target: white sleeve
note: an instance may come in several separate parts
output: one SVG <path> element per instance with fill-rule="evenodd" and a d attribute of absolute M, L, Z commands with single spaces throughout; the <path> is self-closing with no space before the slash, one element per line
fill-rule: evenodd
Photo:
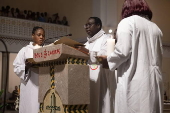
<path fill-rule="evenodd" d="M 132 46 L 132 31 L 133 33 L 132 29 L 133 29 L 130 22 L 128 20 L 124 19 L 119 23 L 117 30 L 117 42 L 115 46 L 115 49 L 113 53 L 107 57 L 107 59 L 109 66 L 110 70 L 114 71 L 115 69 L 119 67 L 122 63 L 127 61 L 131 54 Z"/>
<path fill-rule="evenodd" d="M 25 74 L 25 59 L 26 61 L 25 56 L 25 47 L 21 49 L 17 55 L 13 63 L 14 69 L 14 71 L 18 77 L 20 77 L 22 80 L 27 81 L 28 75 L 30 73 Z"/>
<path fill-rule="evenodd" d="M 107 53 L 107 39 L 110 38 L 106 35 L 105 35 L 103 40 L 102 43 L 101 48 L 97 55 L 100 56 L 108 54 Z"/>

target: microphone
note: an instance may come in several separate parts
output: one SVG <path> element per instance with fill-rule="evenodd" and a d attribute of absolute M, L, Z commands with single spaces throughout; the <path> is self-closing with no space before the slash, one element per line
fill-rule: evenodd
<path fill-rule="evenodd" d="M 45 42 L 50 39 L 60 38 L 61 37 L 68 36 L 72 36 L 72 34 L 68 34 L 66 35 L 55 37 L 45 39 L 43 43 L 42 42 L 42 47 L 43 47 Z"/>

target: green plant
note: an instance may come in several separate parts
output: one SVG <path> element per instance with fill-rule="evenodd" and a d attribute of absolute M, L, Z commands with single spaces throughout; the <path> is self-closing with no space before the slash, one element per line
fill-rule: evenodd
<path fill-rule="evenodd" d="M 0 110 L 7 105 L 6 103 L 6 105 L 0 104 Z M 1 90 L 0 93 L 0 97 L 1 97 L 4 91 L 5 90 Z M 0 111 L 0 113 L 1 113 L 1 112 Z"/>

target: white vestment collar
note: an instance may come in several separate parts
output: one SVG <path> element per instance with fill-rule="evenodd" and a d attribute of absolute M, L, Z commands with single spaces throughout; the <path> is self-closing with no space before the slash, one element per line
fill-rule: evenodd
<path fill-rule="evenodd" d="M 96 39 L 100 38 L 103 34 L 105 34 L 104 30 L 102 28 L 99 32 L 92 37 L 91 38 L 87 37 L 87 39 L 89 43 L 93 43 Z"/>
<path fill-rule="evenodd" d="M 42 47 L 36 44 L 34 47 L 33 42 L 30 42 L 29 45 L 25 46 L 32 49 L 36 49 Z"/>
<path fill-rule="evenodd" d="M 30 42 L 29 45 L 25 46 L 30 48 L 33 49 L 34 49 L 33 42 Z"/>

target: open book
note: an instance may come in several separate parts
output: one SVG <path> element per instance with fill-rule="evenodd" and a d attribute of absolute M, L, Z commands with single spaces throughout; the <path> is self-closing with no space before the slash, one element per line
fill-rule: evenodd
<path fill-rule="evenodd" d="M 82 52 L 86 54 L 88 54 L 88 50 L 87 52 L 86 49 L 81 49 L 84 48 L 85 45 L 76 41 L 66 37 L 63 37 L 59 39 L 55 41 L 53 41 L 55 42 L 46 46 L 51 46 L 59 44 L 64 44 L 69 46 Z"/>
<path fill-rule="evenodd" d="M 85 45 L 76 41 L 66 37 L 63 37 L 58 40 L 54 41 L 54 45 L 60 44 L 64 44 L 72 47 L 82 46 L 86 46 Z"/>

